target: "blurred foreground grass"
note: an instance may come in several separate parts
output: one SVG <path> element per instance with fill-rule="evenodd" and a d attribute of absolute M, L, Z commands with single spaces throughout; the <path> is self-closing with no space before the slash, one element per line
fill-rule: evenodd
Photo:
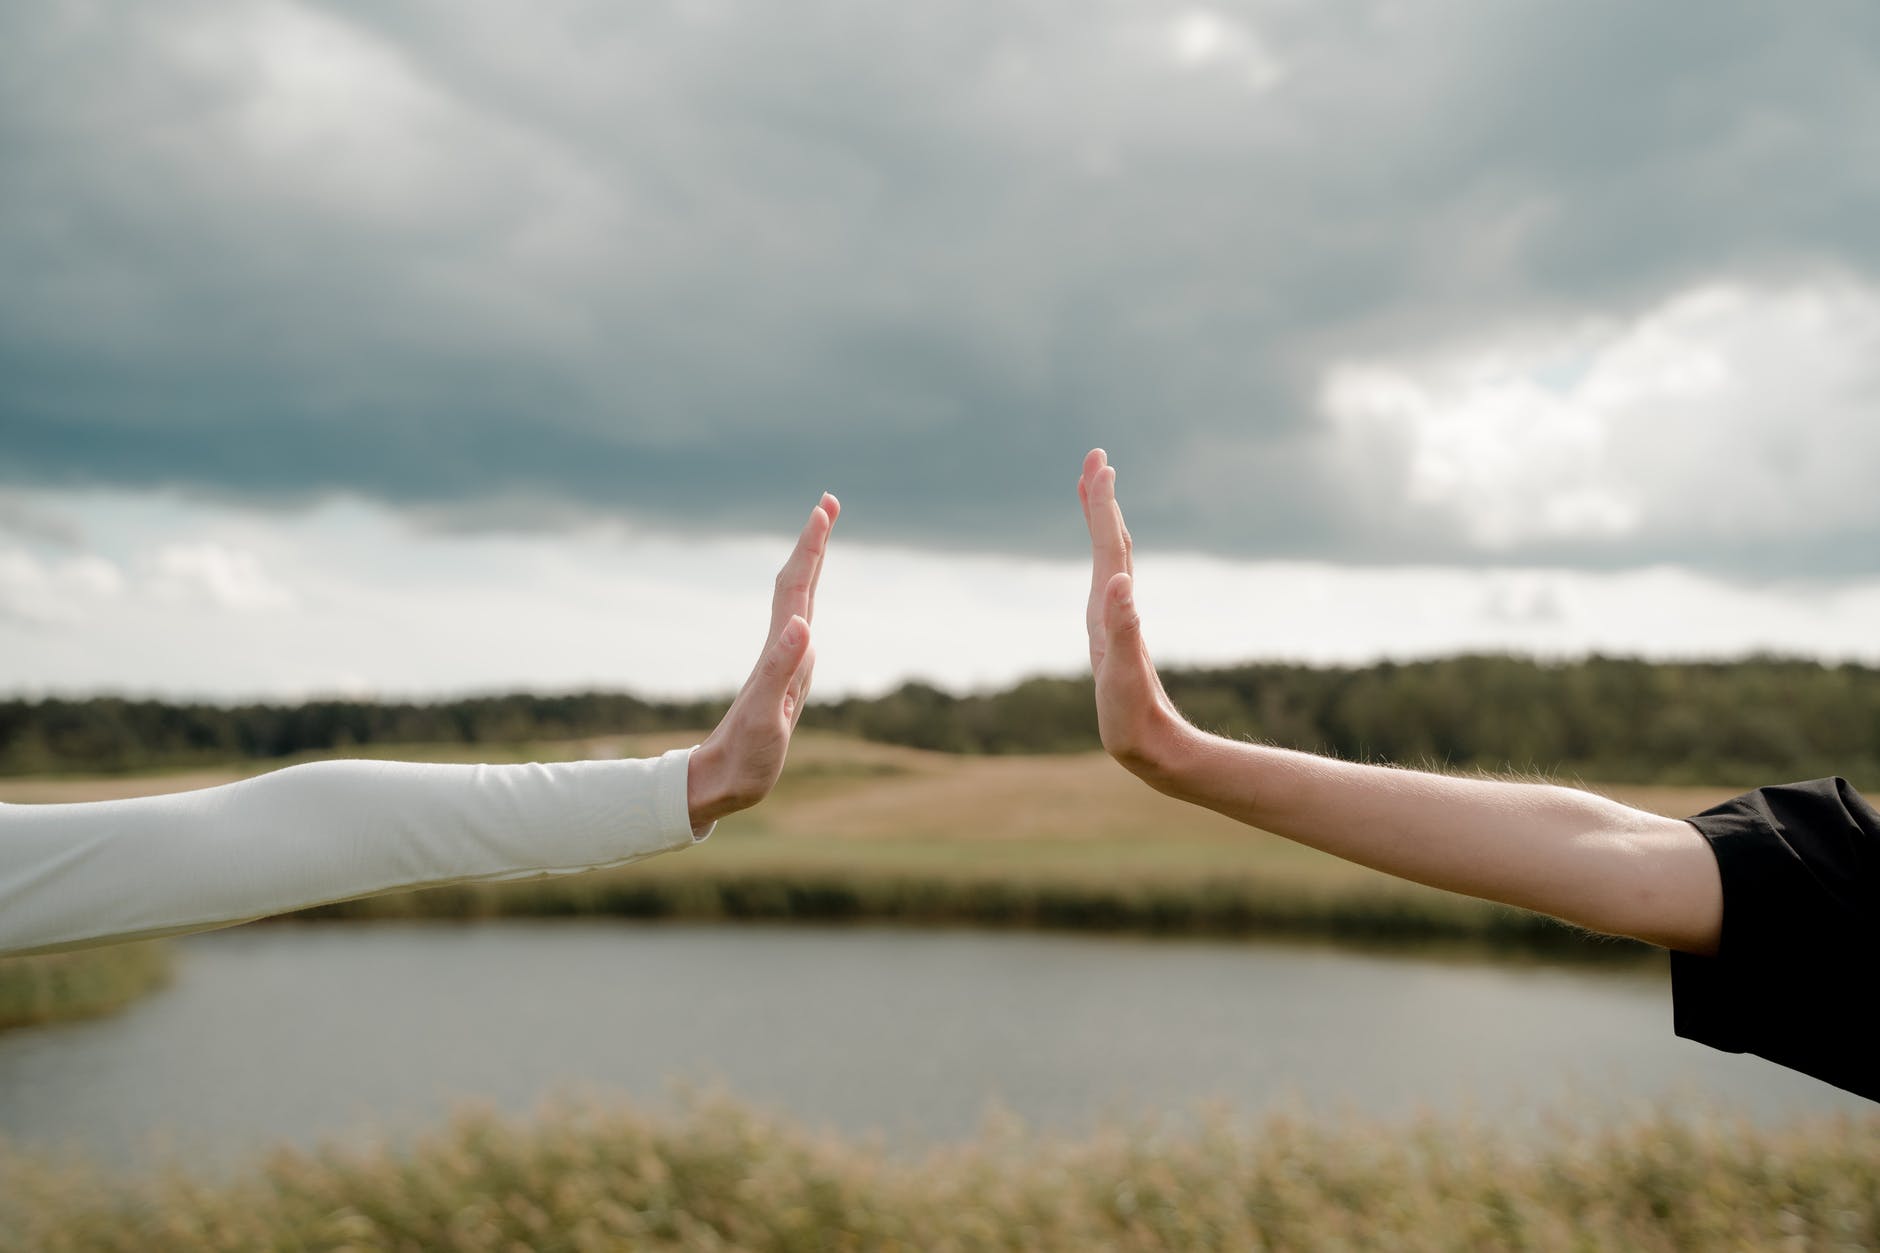
<path fill-rule="evenodd" d="M 170 974 L 170 952 L 159 942 L 146 942 L 26 958 L 0 958 L 0 1029 L 92 1016 L 109 1012 L 166 983 Z"/>
<path fill-rule="evenodd" d="M 1625 1127 L 1592 1129 L 1564 1123 L 1541 1136 L 1516 1137 L 1457 1121 L 1381 1127 L 1275 1118 L 1250 1126 L 1217 1118 L 1189 1131 L 1136 1126 L 1065 1141 L 994 1124 L 976 1140 L 912 1162 L 887 1157 L 873 1145 L 810 1135 L 721 1100 L 701 1100 L 669 1118 L 608 1106 L 555 1114 L 527 1123 L 469 1114 L 406 1152 L 278 1152 L 244 1177 L 208 1184 L 176 1172 L 127 1182 L 0 1151 L 0 1251 L 331 1249 L 415 1250 L 918 1249 L 1324 1249 L 1483 1250 L 1869 1249 L 1880 1246 L 1880 1118 L 1830 1120 L 1775 1132 L 1661 1115 Z"/>

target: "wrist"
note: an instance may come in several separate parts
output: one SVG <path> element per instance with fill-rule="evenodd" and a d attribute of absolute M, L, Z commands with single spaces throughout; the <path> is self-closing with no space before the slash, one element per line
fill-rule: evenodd
<path fill-rule="evenodd" d="M 1146 776 L 1146 780 L 1159 791 L 1174 798 L 1195 803 L 1205 803 L 1206 789 L 1201 785 L 1211 748 L 1222 744 L 1219 739 L 1176 716 L 1156 755 L 1153 776 Z"/>
<path fill-rule="evenodd" d="M 1139 778 L 1157 790 L 1180 797 L 1201 740 L 1206 737 L 1171 707 L 1158 703 L 1150 716 L 1132 739 L 1126 752 L 1116 754 L 1123 765 Z"/>
<path fill-rule="evenodd" d="M 688 760 L 687 783 L 687 807 L 690 820 L 695 831 L 707 826 L 739 808 L 732 800 L 726 780 L 726 765 L 722 751 L 710 738 L 692 751 Z"/>

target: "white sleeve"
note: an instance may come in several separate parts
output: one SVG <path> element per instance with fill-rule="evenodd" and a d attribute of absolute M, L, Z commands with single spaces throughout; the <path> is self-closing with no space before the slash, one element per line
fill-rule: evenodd
<path fill-rule="evenodd" d="M 350 760 L 302 764 L 224 786 L 162 796 L 77 804 L 0 804 L 0 954 L 35 952 L 207 929 L 321 903 L 419 886 L 532 877 L 619 865 L 696 842 L 687 806 L 688 748 L 658 758 L 519 765 L 458 765 Z"/>

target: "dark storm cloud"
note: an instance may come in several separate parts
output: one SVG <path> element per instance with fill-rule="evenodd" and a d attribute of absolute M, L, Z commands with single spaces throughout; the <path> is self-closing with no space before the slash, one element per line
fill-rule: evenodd
<path fill-rule="evenodd" d="M 1378 493 L 1360 491 L 1319 403 L 1324 373 L 1340 361 L 1466 341 L 1502 325 L 1640 312 L 1696 283 L 1880 271 L 1880 10 L 1853 3 L 1779 12 L 1759 5 L 1258 4 L 1208 10 L 1061 1 L 921 7 L 701 0 L 659 8 L 605 5 L 64 6 L 0 19 L 0 484 L 158 486 L 286 501 L 348 491 L 458 521 L 599 510 L 686 527 L 772 529 L 824 486 L 839 490 L 876 537 L 1031 551 L 1065 541 L 1067 493 L 1083 448 L 1104 442 L 1128 469 L 1133 519 L 1171 547 L 1388 561 L 1479 556 L 1451 514 L 1406 506 L 1386 465 Z M 1649 531 L 1532 551 L 1597 564 L 1673 558 L 1711 564 L 1872 559 L 1815 531 L 1752 544 Z"/>

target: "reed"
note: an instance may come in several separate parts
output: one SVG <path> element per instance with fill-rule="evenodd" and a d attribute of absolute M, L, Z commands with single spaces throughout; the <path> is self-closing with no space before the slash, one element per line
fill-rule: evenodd
<path fill-rule="evenodd" d="M 87 1017 L 112 1012 L 169 981 L 171 953 L 159 942 L 144 942 L 39 956 L 0 958 L 0 1029 Z"/>
<path fill-rule="evenodd" d="M 1390 949 L 1452 947 L 1589 962 L 1640 961 L 1657 952 L 1649 946 L 1583 932 L 1540 915 L 1452 895 L 1394 884 L 1326 885 L 1240 873 L 1139 876 L 1120 869 L 1066 869 L 1048 863 L 984 874 L 872 864 L 862 857 L 845 864 L 767 860 L 757 864 L 688 853 L 684 858 L 562 880 L 466 885 L 336 903 L 295 914 L 302 919 L 466 919 L 582 917 L 729 922 L 896 923 L 1208 937 L 1297 939 Z"/>
<path fill-rule="evenodd" d="M 526 1122 L 470 1113 L 407 1151 L 276 1153 L 241 1177 L 209 1184 L 175 1171 L 127 1181 L 16 1155 L 0 1157 L 0 1249 L 8 1253 L 283 1249 L 588 1251 L 619 1249 L 873 1250 L 1300 1249 L 1482 1250 L 1866 1249 L 1880 1246 L 1880 1118 L 1830 1120 L 1778 1131 L 1662 1113 L 1616 1129 L 1561 1122 L 1534 1136 L 1447 1120 L 1384 1127 L 1277 1116 L 1251 1126 L 1217 1117 L 1188 1128 L 1116 1126 L 1084 1139 L 1057 1139 L 994 1123 L 975 1140 L 914 1160 L 898 1159 L 871 1143 L 819 1136 L 720 1099 L 704 1099 L 666 1117 L 614 1106 L 569 1110 Z"/>

